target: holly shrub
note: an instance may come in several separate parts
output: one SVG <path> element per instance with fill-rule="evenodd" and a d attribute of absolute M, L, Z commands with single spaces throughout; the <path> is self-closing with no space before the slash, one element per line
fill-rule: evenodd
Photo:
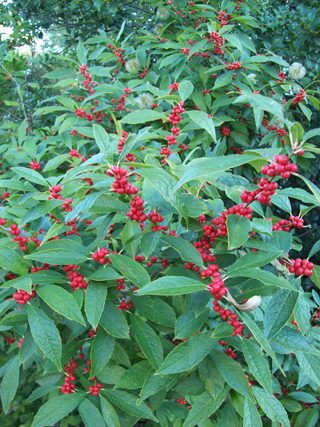
<path fill-rule="evenodd" d="M 312 427 L 319 424 L 320 366 L 320 334 L 317 324 L 320 313 L 320 265 L 316 266 L 320 241 L 305 249 L 303 235 L 310 233 L 309 213 L 320 208 L 320 191 L 316 185 L 320 129 L 313 129 L 308 120 L 316 120 L 318 103 L 308 81 L 308 70 L 300 63 L 290 63 L 266 50 L 257 51 L 249 33 L 258 26 L 245 1 L 182 1 L 152 2 L 154 14 L 147 24 L 151 27 L 126 34 L 125 21 L 117 35 L 101 31 L 78 45 L 76 58 L 64 58 L 68 65 L 42 76 L 50 94 L 29 117 L 23 78 L 30 68 L 10 50 L 1 62 L 2 78 L 14 93 L 7 107 L 18 105 L 25 118 L 20 125 L 14 112 L 1 128 L 1 161 L 0 256 L 1 276 L 0 301 L 1 425 L 26 427 L 61 426 L 127 427 L 137 425 L 169 427 L 278 426 Z M 304 127 L 295 117 L 305 115 Z"/>

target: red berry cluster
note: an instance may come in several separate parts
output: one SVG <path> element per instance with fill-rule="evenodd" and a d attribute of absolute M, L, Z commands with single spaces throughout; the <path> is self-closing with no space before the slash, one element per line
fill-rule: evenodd
<path fill-rule="evenodd" d="M 138 189 L 137 187 L 132 187 L 130 183 L 128 181 L 128 173 L 126 169 L 117 167 L 118 166 L 114 166 L 108 170 L 107 173 L 110 177 L 114 177 L 115 181 L 112 185 L 112 186 L 111 190 L 119 194 L 137 194 L 139 190 Z"/>
<path fill-rule="evenodd" d="M 301 217 L 297 216 L 292 216 L 292 215 L 288 218 L 291 220 L 281 220 L 273 225 L 273 230 L 279 230 L 286 231 L 290 231 L 293 226 L 298 228 L 302 228 L 304 223 L 304 221 Z"/>
<path fill-rule="evenodd" d="M 213 218 L 211 222 L 216 229 L 208 225 L 204 225 L 203 228 L 207 237 L 210 237 L 210 241 L 213 241 L 218 235 L 222 236 L 226 236 L 227 234 L 226 219 L 229 214 L 241 216 L 250 219 L 252 218 L 252 208 L 247 207 L 243 204 L 239 205 L 236 205 L 230 208 L 226 212 L 222 212 L 221 216 L 217 218 Z"/>
<path fill-rule="evenodd" d="M 272 163 L 268 165 L 266 165 L 261 168 L 261 172 L 265 175 L 269 176 L 270 177 L 278 176 L 280 175 L 283 179 L 287 179 L 291 176 L 291 172 L 297 172 L 298 168 L 297 164 L 291 163 L 290 164 L 289 158 L 285 155 L 275 155 L 274 157 L 275 163 Z"/>
<path fill-rule="evenodd" d="M 264 178 L 262 178 L 259 183 L 258 185 L 260 188 L 254 191 L 249 191 L 245 189 L 243 193 L 241 195 L 241 200 L 245 203 L 252 203 L 256 197 L 258 201 L 262 204 L 266 205 L 270 205 L 271 197 L 275 192 L 278 187 L 278 183 L 268 181 L 268 179 Z"/>
<path fill-rule="evenodd" d="M 119 306 L 118 305 L 118 309 L 121 311 L 124 310 L 128 310 L 133 307 L 135 306 L 133 304 L 130 298 L 128 302 L 128 303 L 124 300 L 122 300 Z"/>
<path fill-rule="evenodd" d="M 118 146 L 118 153 L 121 153 L 124 145 L 126 141 L 126 140 L 128 137 L 128 131 L 127 133 L 124 129 L 122 132 L 122 138 L 119 139 Z"/>
<path fill-rule="evenodd" d="M 231 20 L 232 19 L 232 15 L 227 15 L 226 12 L 220 10 L 219 13 L 218 18 L 221 22 L 220 23 L 220 27 L 222 27 L 226 25 L 227 25 L 227 20 Z"/>
<path fill-rule="evenodd" d="M 15 236 L 12 241 L 15 242 L 19 242 L 19 246 L 21 247 L 21 251 L 24 252 L 27 250 L 27 244 L 29 240 L 29 238 L 27 237 L 21 237 L 21 232 L 17 225 L 15 224 L 11 224 L 10 229 L 11 227 L 10 234 Z"/>
<path fill-rule="evenodd" d="M 99 383 L 95 386 L 89 386 L 89 390 L 92 394 L 94 396 L 98 396 L 99 394 L 100 389 L 103 387 L 101 383 Z"/>
<path fill-rule="evenodd" d="M 119 284 L 120 285 L 116 285 L 117 292 L 118 291 L 126 289 L 126 287 L 124 283 L 125 280 L 123 278 L 121 279 L 116 279 L 116 280 Z"/>
<path fill-rule="evenodd" d="M 77 150 L 73 149 L 71 149 L 71 151 L 69 153 L 70 158 L 76 157 L 81 159 L 84 163 L 85 159 L 86 161 L 85 157 L 81 156 Z"/>
<path fill-rule="evenodd" d="M 68 365 L 67 363 L 65 366 L 65 371 L 67 375 L 65 378 L 65 384 L 61 386 L 61 390 L 63 394 L 67 394 L 74 393 L 75 387 L 76 387 L 75 383 L 76 379 L 76 367 L 78 366 L 77 362 L 74 362 L 71 358 Z"/>
<path fill-rule="evenodd" d="M 17 303 L 21 305 L 25 305 L 29 300 L 36 297 L 37 295 L 35 291 L 36 290 L 32 290 L 32 293 L 30 294 L 25 291 L 19 288 L 17 293 L 16 291 L 13 295 L 13 299 L 17 301 Z"/>
<path fill-rule="evenodd" d="M 312 276 L 313 272 L 314 264 L 307 259 L 301 259 L 299 258 L 295 260 L 290 260 L 290 263 L 286 265 L 289 270 L 290 273 L 295 273 L 296 276 L 299 276 L 303 274 L 306 276 Z"/>
<path fill-rule="evenodd" d="M 238 317 L 236 313 L 232 313 L 230 309 L 225 309 L 220 304 L 219 306 L 218 300 L 214 300 L 216 301 L 213 301 L 214 308 L 212 309 L 216 312 L 218 312 L 221 317 L 222 320 L 225 320 L 234 327 L 234 331 L 232 335 L 233 336 L 238 335 L 242 335 L 242 330 L 243 332 L 244 327 L 237 318 Z M 222 289 L 223 290 L 227 288 Z"/>
<path fill-rule="evenodd" d="M 230 347 L 228 348 L 227 348 L 225 352 L 231 359 L 235 359 L 236 357 L 236 355 Z"/>
<path fill-rule="evenodd" d="M 136 195 L 133 199 L 130 204 L 131 206 L 130 210 L 127 214 L 127 217 L 131 218 L 132 221 L 136 221 L 143 222 L 147 219 L 147 217 L 144 213 L 144 201 L 140 196 Z"/>
<path fill-rule="evenodd" d="M 36 161 L 34 160 L 33 159 L 29 165 L 31 169 L 35 170 L 39 170 L 41 169 L 41 165 Z"/>
<path fill-rule="evenodd" d="M 156 263 L 158 259 L 156 256 L 153 256 L 149 259 L 151 260 L 147 262 L 147 267 L 151 267 L 153 263 Z"/>
<path fill-rule="evenodd" d="M 225 136 L 229 136 L 231 130 L 225 126 L 224 125 L 221 129 L 222 135 Z"/>
<path fill-rule="evenodd" d="M 175 82 L 169 86 L 168 89 L 171 89 L 175 92 L 178 90 L 179 84 L 176 82 Z M 169 93 L 172 94 L 172 92 Z"/>
<path fill-rule="evenodd" d="M 148 215 L 149 220 L 153 223 L 155 224 L 163 222 L 164 218 L 161 215 L 160 216 L 156 210 L 151 212 Z M 154 231 L 162 230 L 167 231 L 169 227 L 165 226 L 156 225 L 152 227 L 151 231 L 156 232 Z"/>
<path fill-rule="evenodd" d="M 181 399 L 176 398 L 175 401 L 180 404 L 186 406 L 187 406 L 188 409 L 191 409 L 191 405 L 190 407 L 187 402 L 183 396 Z"/>
<path fill-rule="evenodd" d="M 78 269 L 79 267 L 75 265 L 69 264 L 71 265 L 66 265 L 63 269 L 64 272 L 67 272 L 67 275 L 70 281 L 70 286 L 75 290 L 79 288 L 82 289 L 86 289 L 89 283 L 86 282 L 84 276 L 76 271 L 72 271 L 75 269 Z"/>
<path fill-rule="evenodd" d="M 22 336 L 19 340 L 18 344 L 17 344 L 19 348 L 20 348 L 24 339 Z"/>
<path fill-rule="evenodd" d="M 9 191 L 5 191 L 7 192 L 4 192 L 1 198 L 3 201 L 8 198 L 11 194 Z"/>
<path fill-rule="evenodd" d="M 97 261 L 102 265 L 107 263 L 107 262 L 111 264 L 112 263 L 110 259 L 105 257 L 110 254 L 109 250 L 106 248 L 102 248 L 104 249 L 99 249 L 98 251 L 94 252 L 92 256 L 93 260 Z"/>
<path fill-rule="evenodd" d="M 202 216 L 201 214 L 198 218 L 199 222 L 202 224 L 206 221 L 206 218 L 204 214 Z"/>
<path fill-rule="evenodd" d="M 210 33 L 208 43 L 210 43 L 213 39 L 214 43 L 214 55 L 221 55 L 222 57 L 223 58 L 225 54 L 224 50 L 222 48 L 223 44 L 223 40 L 219 33 L 215 31 L 214 31 Z"/>
<path fill-rule="evenodd" d="M 237 70 L 241 68 L 241 63 L 238 61 L 231 63 L 224 63 L 227 65 L 226 69 L 229 70 Z"/>
<path fill-rule="evenodd" d="M 49 188 L 49 192 L 52 193 L 48 196 L 48 200 L 53 199 L 53 198 L 56 199 L 62 200 L 62 196 L 59 194 L 62 189 L 62 187 L 61 185 L 57 185 Z"/>
<path fill-rule="evenodd" d="M 190 52 L 189 48 L 181 48 L 181 52 L 188 56 L 190 53 Z"/>
<path fill-rule="evenodd" d="M 296 95 L 292 103 L 292 105 L 295 105 L 303 101 L 305 97 L 306 93 L 303 89 L 300 89 L 299 93 Z"/>
<path fill-rule="evenodd" d="M 85 117 L 85 110 L 84 110 L 80 108 L 76 108 L 78 109 L 74 110 L 75 114 L 79 117 Z"/>
<path fill-rule="evenodd" d="M 218 272 L 219 268 L 220 267 L 216 264 L 213 264 L 209 265 L 207 270 L 202 270 L 200 274 L 202 278 L 213 276 L 215 272 Z M 220 276 L 219 274 L 218 278 Z M 214 258 L 216 258 L 215 256 Z"/>
<path fill-rule="evenodd" d="M 62 209 L 66 211 L 67 212 L 71 212 L 73 208 L 71 207 L 73 206 L 69 206 L 73 203 L 73 200 L 69 198 L 67 198 L 62 205 Z"/>

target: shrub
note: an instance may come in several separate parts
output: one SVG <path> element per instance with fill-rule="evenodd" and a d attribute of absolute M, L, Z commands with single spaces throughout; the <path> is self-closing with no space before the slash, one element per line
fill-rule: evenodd
<path fill-rule="evenodd" d="M 257 52 L 245 29 L 257 26 L 253 17 L 242 13 L 250 8 L 242 2 L 222 2 L 221 8 L 197 2 L 156 3 L 153 31 L 122 36 L 125 23 L 114 40 L 103 31 L 77 47 L 77 66 L 71 58 L 69 67 L 53 71 L 43 77 L 54 81 L 52 96 L 32 114 L 32 128 L 27 117 L 18 127 L 15 121 L 4 124 L 1 149 L 3 155 L 0 257 L 3 284 L 0 291 L 2 425 L 43 426 L 61 425 L 130 426 L 144 420 L 146 426 L 241 426 L 313 426 L 317 424 L 320 381 L 318 317 L 320 298 L 312 283 L 319 287 L 320 267 L 313 264 L 320 246 L 318 241 L 306 254 L 302 244 L 310 210 L 320 206 L 320 191 L 310 178 L 317 166 L 319 128 L 306 131 L 294 118 L 299 111 L 309 120 L 317 100 L 303 89 L 304 70 L 264 51 Z M 19 79 L 9 72 L 10 56 L 4 62 L 4 73 L 20 88 Z"/>

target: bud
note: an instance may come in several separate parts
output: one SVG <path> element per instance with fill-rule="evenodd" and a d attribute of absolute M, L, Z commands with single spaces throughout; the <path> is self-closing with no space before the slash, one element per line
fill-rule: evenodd
<path fill-rule="evenodd" d="M 154 26 L 153 30 L 152 30 L 155 35 L 158 36 L 159 36 L 163 27 L 163 24 L 158 24 Z"/>
<path fill-rule="evenodd" d="M 277 118 L 274 122 L 274 125 L 281 129 L 284 128 L 284 122 L 281 118 Z"/>
<path fill-rule="evenodd" d="M 258 83 L 257 82 L 256 78 L 255 80 L 256 74 L 252 74 L 254 73 L 250 74 L 246 77 L 254 84 Z"/>
<path fill-rule="evenodd" d="M 228 290 L 226 299 L 227 299 L 237 308 L 242 311 L 246 312 L 250 312 L 256 309 L 260 305 L 261 301 L 261 296 L 254 296 L 247 301 L 246 303 L 242 304 L 238 304 L 231 295 Z"/>
<path fill-rule="evenodd" d="M 302 79 L 305 76 L 306 72 L 306 68 L 301 64 L 296 62 L 289 67 L 288 73 L 290 78 L 300 80 L 298 79 Z"/>
<path fill-rule="evenodd" d="M 162 7 L 158 7 L 156 13 L 156 17 L 160 20 L 165 21 L 169 16 L 170 15 L 168 10 Z"/>
<path fill-rule="evenodd" d="M 140 108 L 141 109 L 150 109 L 152 108 L 154 104 L 154 100 L 152 96 L 148 93 L 143 93 L 138 97 L 136 98 L 135 102 Z"/>
<path fill-rule="evenodd" d="M 135 58 L 128 60 L 125 64 L 125 66 L 126 70 L 130 73 L 140 69 L 141 67 L 140 62 Z"/>

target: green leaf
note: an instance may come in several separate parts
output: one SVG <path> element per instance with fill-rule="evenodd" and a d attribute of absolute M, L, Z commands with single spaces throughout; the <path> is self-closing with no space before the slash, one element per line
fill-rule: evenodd
<path fill-rule="evenodd" d="M 320 373 L 318 368 L 319 366 L 320 361 L 320 357 L 312 354 L 304 353 L 298 351 L 295 353 L 300 367 L 305 374 L 311 379 L 319 386 L 320 386 Z"/>
<path fill-rule="evenodd" d="M 212 137 L 215 142 L 216 140 L 216 135 L 214 123 L 212 119 L 208 117 L 208 114 L 202 111 L 199 111 L 196 110 L 192 111 L 187 111 L 187 113 L 192 121 L 193 121 L 208 132 Z"/>
<path fill-rule="evenodd" d="M 197 398 L 193 404 L 191 409 L 182 427 L 192 427 L 196 425 L 200 425 L 201 421 L 203 421 L 207 419 L 218 410 L 221 405 L 224 401 L 230 389 L 229 386 L 225 386 L 219 393 L 215 398 L 207 391 L 202 394 Z"/>
<path fill-rule="evenodd" d="M 255 386 L 252 389 L 253 393 L 257 400 L 259 405 L 263 410 L 269 419 L 270 418 L 273 422 L 277 421 L 282 424 L 282 427 L 290 427 L 290 424 L 287 413 L 284 408 L 280 402 L 277 398 L 273 396 L 269 396 L 267 392 L 263 389 Z"/>
<path fill-rule="evenodd" d="M 135 111 L 131 113 L 128 114 L 122 118 L 121 122 L 125 124 L 137 124 L 144 123 L 150 121 L 154 121 L 159 120 L 166 121 L 166 115 L 163 113 L 148 109 L 146 109 L 142 111 Z"/>
<path fill-rule="evenodd" d="M 176 322 L 176 316 L 174 311 L 172 307 L 160 298 L 156 297 L 140 296 L 132 296 L 131 298 L 135 308 L 144 317 L 156 323 L 173 328 Z"/>
<path fill-rule="evenodd" d="M 250 400 L 246 398 L 245 400 L 244 409 L 244 413 L 243 420 L 244 418 L 243 427 L 262 427 L 262 423 L 260 415 L 254 403 Z"/>
<path fill-rule="evenodd" d="M 59 386 L 53 385 L 48 385 L 46 384 L 39 387 L 38 387 L 31 393 L 26 402 L 32 402 L 54 391 L 59 389 Z"/>
<path fill-rule="evenodd" d="M 105 304 L 104 310 L 101 316 L 99 324 L 111 335 L 117 338 L 122 338 L 129 339 L 129 328 L 126 320 L 122 312 L 118 309 L 116 305 L 110 301 L 106 301 Z"/>
<path fill-rule="evenodd" d="M 236 275 L 240 276 L 243 269 L 246 271 L 246 269 L 251 268 L 263 266 L 271 262 L 282 254 L 282 251 L 278 251 L 275 247 L 273 252 L 267 253 L 261 251 L 255 252 L 250 252 L 240 258 L 233 264 L 227 269 L 229 277 L 237 277 Z"/>
<path fill-rule="evenodd" d="M 100 281 L 105 282 L 109 280 L 114 280 L 118 279 L 123 278 L 123 275 L 119 275 L 114 269 L 106 267 L 97 270 L 88 277 L 89 280 L 97 281 L 100 282 Z"/>
<path fill-rule="evenodd" d="M 148 376 L 145 381 L 142 389 L 140 393 L 140 397 L 141 397 L 138 403 L 157 393 L 166 387 L 174 381 L 177 377 L 177 375 L 166 375 L 162 376 L 156 375 L 155 371 L 150 371 Z"/>
<path fill-rule="evenodd" d="M 189 81 L 185 81 L 181 83 L 180 82 L 178 89 L 179 94 L 182 101 L 185 101 L 191 95 L 194 90 L 194 88 L 193 84 Z"/>
<path fill-rule="evenodd" d="M 199 180 L 206 181 L 213 177 L 214 173 L 217 178 L 217 174 L 228 169 L 242 165 L 253 160 L 259 159 L 259 157 L 254 155 L 240 155 L 236 154 L 234 155 L 230 155 L 219 157 L 219 161 L 214 158 L 204 158 L 198 159 L 191 161 L 188 165 L 189 169 L 188 170 L 174 187 L 173 192 L 178 189 L 186 183 L 192 180 Z"/>
<path fill-rule="evenodd" d="M 139 389 L 143 387 L 145 381 L 149 374 L 152 369 L 152 367 L 149 362 L 146 360 L 135 364 L 129 368 L 116 385 L 115 389 L 121 388 L 129 390 L 130 389 Z"/>
<path fill-rule="evenodd" d="M 182 202 L 181 193 L 181 189 L 178 190 L 177 194 L 175 194 L 175 189 L 177 181 L 174 177 L 164 170 L 160 168 L 152 167 L 150 168 L 142 168 L 138 169 L 139 174 L 148 179 L 144 184 L 150 185 L 158 192 L 161 194 L 164 199 L 174 207 L 175 207 L 180 214 L 185 217 L 187 216 L 187 211 L 186 207 Z"/>
<path fill-rule="evenodd" d="M 25 215 L 21 218 L 20 222 L 21 226 L 22 226 L 32 220 L 36 219 L 49 213 L 55 208 L 58 206 L 63 204 L 63 201 L 59 200 L 52 199 L 45 202 L 40 203 L 31 209 L 27 211 Z"/>
<path fill-rule="evenodd" d="M 190 243 L 186 240 L 178 237 L 162 235 L 161 240 L 173 248 L 180 253 L 182 259 L 188 262 L 191 260 L 198 266 L 203 266 L 203 261 L 201 256 L 197 249 Z"/>
<path fill-rule="evenodd" d="M 22 258 L 13 250 L 4 246 L 0 245 L 0 267 L 1 267 L 5 270 L 11 271 L 16 274 L 23 275 L 27 274 L 27 270 L 25 266 L 24 265 Z"/>
<path fill-rule="evenodd" d="M 34 170 L 28 168 L 22 167 L 14 167 L 10 169 L 15 172 L 19 175 L 25 180 L 44 186 L 49 187 L 49 185 L 45 178 L 43 178 L 41 174 Z"/>
<path fill-rule="evenodd" d="M 218 370 L 229 386 L 252 401 L 254 401 L 251 391 L 249 387 L 248 381 L 242 369 L 237 362 L 232 359 L 224 353 L 214 350 L 211 354 L 212 359 Z"/>
<path fill-rule="evenodd" d="M 253 95 L 245 94 L 247 95 L 242 95 L 235 100 L 233 104 L 240 103 L 248 103 L 253 108 L 261 109 L 269 112 L 274 115 L 278 117 L 283 117 L 283 108 L 281 104 L 277 101 L 266 96 L 258 94 L 251 94 Z"/>
<path fill-rule="evenodd" d="M 8 365 L 3 378 L 1 385 L 0 393 L 3 409 L 5 414 L 7 414 L 10 408 L 10 405 L 17 391 L 19 383 L 20 373 L 19 367 L 20 363 L 18 354 L 11 359 Z"/>
<path fill-rule="evenodd" d="M 158 243 L 159 243 L 160 237 L 162 234 L 162 230 L 157 230 L 159 231 L 151 232 L 153 231 L 147 232 L 148 233 L 142 235 L 140 242 L 140 247 L 146 259 L 150 258 L 149 257 L 155 249 Z"/>
<path fill-rule="evenodd" d="M 96 406 L 87 398 L 85 398 L 81 403 L 78 408 L 81 418 L 86 427 L 106 427 L 105 421 L 104 420 L 100 412 Z"/>
<path fill-rule="evenodd" d="M 108 427 L 121 427 L 118 415 L 113 407 L 104 397 L 100 396 L 101 408 L 102 414 L 105 421 Z"/>
<path fill-rule="evenodd" d="M 37 345 L 34 340 L 30 331 L 28 331 L 24 336 L 24 338 L 20 348 L 20 362 L 21 364 L 27 361 L 33 354 L 37 348 Z"/>
<path fill-rule="evenodd" d="M 227 71 L 218 76 L 219 77 L 215 80 L 215 84 L 213 89 L 215 90 L 228 85 L 232 80 L 233 74 L 233 72 L 229 71 Z"/>
<path fill-rule="evenodd" d="M 228 215 L 226 223 L 228 232 L 228 249 L 231 250 L 235 249 L 241 246 L 248 240 L 251 229 L 251 223 L 248 219 L 241 216 L 235 215 Z"/>
<path fill-rule="evenodd" d="M 275 294 L 272 298 L 267 307 L 265 313 L 264 323 L 265 329 L 265 334 L 268 339 L 271 340 L 273 336 L 283 328 L 290 318 L 294 309 L 297 300 L 298 294 L 295 292 L 291 292 L 285 289 L 282 289 Z"/>
<path fill-rule="evenodd" d="M 197 316 L 193 311 L 183 314 L 178 318 L 175 329 L 175 339 L 181 339 L 188 338 L 200 330 L 200 329 L 207 320 L 209 314 L 209 310 L 205 310 Z"/>
<path fill-rule="evenodd" d="M 115 339 L 113 336 L 109 335 L 100 327 L 94 339 L 91 347 L 91 351 L 90 358 L 92 366 L 92 371 L 90 375 L 90 378 L 94 377 L 102 371 L 109 361 L 114 351 L 115 345 Z"/>
<path fill-rule="evenodd" d="M 317 205 L 320 206 L 320 190 L 310 181 L 302 175 L 297 174 L 293 174 L 295 175 L 302 179 L 312 192 L 314 195 L 317 201 Z"/>
<path fill-rule="evenodd" d="M 82 245 L 75 241 L 70 239 L 63 239 L 59 240 L 54 240 L 47 242 L 41 246 L 29 255 L 28 254 L 25 258 L 45 263 L 61 265 L 76 264 L 81 263 L 87 260 L 87 256 L 86 255 L 87 251 Z"/>
<path fill-rule="evenodd" d="M 55 397 L 48 400 L 45 404 L 41 406 L 35 417 L 33 422 L 32 427 L 42 427 L 51 426 L 67 416 L 71 412 L 78 407 L 85 397 L 87 393 L 85 392 L 77 392 L 72 394 L 66 394 Z"/>
<path fill-rule="evenodd" d="M 208 331 L 197 334 L 191 337 L 173 349 L 166 358 L 157 373 L 161 375 L 165 375 L 170 374 L 188 371 L 200 363 L 203 358 L 213 349 L 217 342 L 217 339 L 212 338 L 212 331 Z"/>
<path fill-rule="evenodd" d="M 165 296 L 172 295 L 180 295 L 192 293 L 197 291 L 206 289 L 207 285 L 202 282 L 198 280 L 191 279 L 187 277 L 167 276 L 159 279 L 149 284 L 143 288 L 138 291 L 138 295 L 161 295 Z"/>
<path fill-rule="evenodd" d="M 304 137 L 303 142 L 307 141 L 307 140 L 316 136 L 320 136 L 320 128 L 316 128 L 318 129 L 313 129 L 305 133 Z"/>
<path fill-rule="evenodd" d="M 314 244 L 309 253 L 308 258 L 310 258 L 314 255 L 319 251 L 320 251 L 320 240 Z"/>
<path fill-rule="evenodd" d="M 92 325 L 93 329 L 96 329 L 98 325 L 100 319 L 105 305 L 105 301 L 107 294 L 107 287 L 105 283 L 100 283 L 91 281 L 86 291 L 85 296 L 85 311 L 88 321 Z"/>
<path fill-rule="evenodd" d="M 268 271 L 257 268 L 249 268 L 247 269 L 241 269 L 238 274 L 237 270 L 234 274 L 230 274 L 229 277 L 246 277 L 255 279 L 261 282 L 266 285 L 271 286 L 275 286 L 284 289 L 288 289 L 295 292 L 299 292 L 299 290 L 294 288 L 290 283 L 283 279 Z"/>
<path fill-rule="evenodd" d="M 248 328 L 254 337 L 265 351 L 271 357 L 278 368 L 283 372 L 281 365 L 278 360 L 275 353 L 269 343 L 269 342 L 261 330 L 251 317 L 250 314 L 243 312 L 239 312 L 239 315 L 245 323 Z"/>
<path fill-rule="evenodd" d="M 269 365 L 260 348 L 260 347 L 251 340 L 246 339 L 242 339 L 242 347 L 244 355 L 250 370 L 257 380 L 268 393 L 269 395 L 273 395 L 271 376 Z"/>
<path fill-rule="evenodd" d="M 124 411 L 131 415 L 141 418 L 145 418 L 150 419 L 156 422 L 159 420 L 155 417 L 152 413 L 148 406 L 143 402 L 137 405 L 137 398 L 136 396 L 123 391 L 113 390 L 107 389 L 109 390 L 104 390 L 104 393 L 109 400 L 114 404 Z"/>
<path fill-rule="evenodd" d="M 141 350 L 145 356 L 149 361 L 154 368 L 158 369 L 162 363 L 163 359 L 163 351 L 159 336 L 156 333 L 148 324 L 136 316 L 132 315 L 130 318 L 132 328 Z"/>
<path fill-rule="evenodd" d="M 225 338 L 231 336 L 234 332 L 234 328 L 228 323 L 220 323 L 214 330 L 212 336 L 212 337 L 217 338 Z"/>
<path fill-rule="evenodd" d="M 300 329 L 302 334 L 305 334 L 308 328 L 310 328 L 310 306 L 308 302 L 308 299 L 303 295 L 305 294 L 299 294 L 297 301 L 296 299 L 296 304 L 294 308 L 294 316 L 298 326 Z"/>
<path fill-rule="evenodd" d="M 93 131 L 96 142 L 99 148 L 100 152 L 105 152 L 107 157 L 107 161 L 112 164 L 113 162 L 113 156 L 114 146 L 110 143 L 109 136 L 105 129 L 102 126 L 95 124 L 93 126 Z"/>
<path fill-rule="evenodd" d="M 81 313 L 78 305 L 74 297 L 69 292 L 62 288 L 62 287 L 50 284 L 51 285 L 42 286 L 37 288 L 37 294 L 47 303 L 53 310 L 69 319 L 85 325 L 85 322 Z"/>
<path fill-rule="evenodd" d="M 56 366 L 61 371 L 61 338 L 58 329 L 54 323 L 43 311 L 31 304 L 28 304 L 27 312 L 28 314 L 28 319 L 32 335 L 35 341 L 44 355 L 50 359 Z"/>
<path fill-rule="evenodd" d="M 62 68 L 61 69 L 55 70 L 44 75 L 42 78 L 49 79 L 59 79 L 64 78 L 71 75 L 75 73 L 74 69 Z"/>
<path fill-rule="evenodd" d="M 115 268 L 120 272 L 121 276 L 125 276 L 129 281 L 133 282 L 136 286 L 141 287 L 145 285 L 150 282 L 150 277 L 146 270 L 136 261 L 128 257 L 121 255 L 109 255 L 110 258 Z"/>
<path fill-rule="evenodd" d="M 77 46 L 77 57 L 81 65 L 84 64 L 86 64 L 86 50 L 81 41 L 80 41 Z"/>
<path fill-rule="evenodd" d="M 291 328 L 292 327 L 285 326 L 281 331 L 272 338 L 272 341 L 288 349 L 292 352 L 300 351 L 304 353 L 308 353 L 316 355 L 320 354 L 318 350 L 308 341 L 308 339 L 295 329 Z"/>

